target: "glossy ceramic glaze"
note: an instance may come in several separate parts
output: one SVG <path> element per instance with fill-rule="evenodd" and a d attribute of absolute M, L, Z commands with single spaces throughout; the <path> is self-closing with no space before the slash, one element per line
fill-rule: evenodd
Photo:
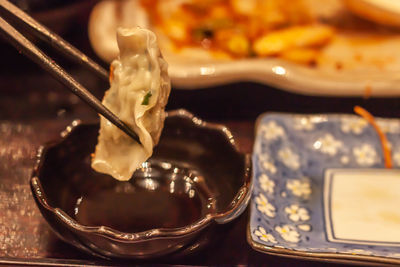
<path fill-rule="evenodd" d="M 146 258 L 160 256 L 189 248 L 190 252 L 203 243 L 206 230 L 216 223 L 226 223 L 235 218 L 246 208 L 250 195 L 250 160 L 248 155 L 241 154 L 236 147 L 231 133 L 223 126 L 205 123 L 183 110 L 168 113 L 161 139 L 152 156 L 142 167 L 136 171 L 129 182 L 121 182 L 92 170 L 90 166 L 90 155 L 94 150 L 98 132 L 98 125 L 74 123 L 63 133 L 64 137 L 59 143 L 45 146 L 40 153 L 38 164 L 31 179 L 31 185 L 34 197 L 44 217 L 56 233 L 64 240 L 86 251 L 99 256 L 129 258 Z"/>
<path fill-rule="evenodd" d="M 252 194 L 251 213 L 248 231 L 248 240 L 252 247 L 263 252 L 277 255 L 337 262 L 354 262 L 366 264 L 400 264 L 400 256 L 398 249 L 400 242 L 400 234 L 398 226 L 400 215 L 396 203 L 400 202 L 400 185 L 398 181 L 400 161 L 400 120 L 377 118 L 376 122 L 387 137 L 391 144 L 394 169 L 385 169 L 380 140 L 375 130 L 367 121 L 356 115 L 321 114 L 317 115 L 282 114 L 265 114 L 258 119 L 253 157 L 254 189 Z"/>

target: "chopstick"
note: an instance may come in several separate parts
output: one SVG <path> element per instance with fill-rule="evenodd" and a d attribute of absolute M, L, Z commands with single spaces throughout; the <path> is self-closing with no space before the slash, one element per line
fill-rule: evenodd
<path fill-rule="evenodd" d="M 108 120 L 140 144 L 140 139 L 134 131 L 107 108 L 94 96 L 89 91 L 73 78 L 53 60 L 44 53 L 0 16 L 0 34 L 19 51 L 24 54 L 53 76 L 64 85 L 73 93 L 79 97 L 97 112 L 104 116 Z M 80 57 L 83 63 L 101 76 L 107 76 L 107 72 L 78 50 L 59 37 L 47 29 L 21 10 L 6 0 L 0 0 L 0 8 L 7 10 L 14 19 L 24 22 L 26 26 L 29 26 L 28 30 L 36 35 L 45 36 L 44 40 L 49 42 L 63 52 L 69 54 L 72 58 Z"/>
<path fill-rule="evenodd" d="M 98 64 L 89 58 L 84 54 L 76 48 L 64 40 L 59 36 L 38 22 L 23 11 L 8 1 L 6 0 L 0 0 L 0 10 L 3 14 L 7 15 L 14 20 L 31 33 L 38 37 L 45 42 L 49 44 L 67 57 L 76 62 L 87 67 L 95 73 L 101 78 L 108 81 L 108 72 Z"/>

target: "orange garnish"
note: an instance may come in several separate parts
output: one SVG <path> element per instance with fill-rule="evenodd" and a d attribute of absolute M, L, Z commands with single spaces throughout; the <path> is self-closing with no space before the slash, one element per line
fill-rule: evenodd
<path fill-rule="evenodd" d="M 109 75 L 109 79 L 110 85 L 112 82 L 114 77 L 113 72 L 114 70 L 113 65 L 110 65 Z"/>
<path fill-rule="evenodd" d="M 363 108 L 359 106 L 355 106 L 354 108 L 354 112 L 362 117 L 370 123 L 373 127 L 377 133 L 380 139 L 386 168 L 392 168 L 391 149 L 385 134 L 384 134 L 375 121 L 375 119 L 373 115 Z"/>

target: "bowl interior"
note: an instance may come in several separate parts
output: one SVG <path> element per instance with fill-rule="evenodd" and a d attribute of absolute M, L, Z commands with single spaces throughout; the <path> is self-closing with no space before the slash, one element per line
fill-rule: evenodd
<path fill-rule="evenodd" d="M 97 141 L 98 125 L 78 125 L 60 144 L 47 148 L 37 173 L 48 202 L 51 206 L 60 208 L 79 223 L 86 226 L 107 226 L 122 232 L 139 232 L 157 228 L 180 228 L 198 221 L 207 214 L 222 213 L 228 209 L 243 182 L 245 175 L 245 163 L 244 156 L 236 151 L 222 131 L 198 126 L 189 118 L 178 116 L 167 117 L 162 137 L 151 158 L 139 168 L 129 182 L 120 182 L 107 175 L 94 172 L 90 166 L 90 157 Z"/>

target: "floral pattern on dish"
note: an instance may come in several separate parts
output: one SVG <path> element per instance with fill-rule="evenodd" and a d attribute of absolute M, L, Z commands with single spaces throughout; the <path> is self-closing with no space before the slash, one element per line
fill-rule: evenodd
<path fill-rule="evenodd" d="M 265 140 L 274 141 L 281 137 L 282 137 L 286 134 L 285 133 L 284 129 L 280 126 L 274 121 L 270 121 L 269 123 L 260 127 L 260 131 L 261 131 L 265 139 Z"/>
<path fill-rule="evenodd" d="M 310 195 L 312 191 L 311 190 L 310 182 L 306 180 L 298 180 L 291 179 L 287 181 L 286 188 L 295 196 L 299 197 L 308 198 Z"/>
<path fill-rule="evenodd" d="M 275 217 L 275 213 L 276 209 L 268 200 L 265 196 L 265 195 L 261 193 L 255 198 L 255 202 L 257 203 L 257 209 L 264 214 L 269 217 Z"/>
<path fill-rule="evenodd" d="M 259 163 L 260 165 L 264 170 L 269 172 L 273 174 L 277 172 L 276 166 L 275 165 L 273 161 L 268 155 L 262 154 L 261 154 L 259 158 Z"/>
<path fill-rule="evenodd" d="M 260 240 L 271 243 L 277 243 L 276 239 L 275 238 L 271 233 L 267 233 L 265 229 L 263 227 L 259 226 L 254 232 L 255 235 L 258 236 Z"/>
<path fill-rule="evenodd" d="M 259 179 L 260 185 L 262 189 L 266 192 L 271 194 L 274 193 L 275 182 L 269 178 L 266 174 L 262 174 Z"/>
<path fill-rule="evenodd" d="M 310 131 L 314 129 L 315 127 L 315 125 L 312 119 L 312 117 L 302 116 L 296 116 L 294 120 L 294 129 L 299 130 Z"/>
<path fill-rule="evenodd" d="M 286 224 L 284 225 L 275 227 L 275 231 L 286 241 L 293 243 L 298 243 L 300 240 L 300 235 L 295 228 L 291 225 Z"/>
<path fill-rule="evenodd" d="M 368 123 L 365 119 L 358 117 L 355 117 L 351 118 L 343 118 L 342 122 L 341 123 L 341 130 L 345 133 L 349 133 L 353 134 L 360 135 L 363 131 L 368 125 Z"/>
<path fill-rule="evenodd" d="M 376 163 L 378 159 L 378 155 L 374 147 L 373 147 L 369 144 L 365 143 L 360 146 L 356 147 L 353 148 L 353 154 L 355 158 L 357 163 L 361 166 L 371 166 Z"/>
<path fill-rule="evenodd" d="M 284 210 L 284 211 L 288 216 L 291 221 L 295 222 L 302 221 L 306 221 L 310 219 L 309 212 L 304 208 L 296 204 L 291 204 L 290 206 L 286 206 Z"/>
<path fill-rule="evenodd" d="M 327 134 L 322 137 L 316 140 L 313 145 L 314 149 L 318 150 L 323 153 L 332 156 L 336 155 L 339 149 L 343 146 L 342 142 L 336 139 L 330 134 Z"/>
<path fill-rule="evenodd" d="M 400 133 L 400 124 L 389 119 L 382 119 L 378 121 L 377 120 L 377 124 L 383 133 L 389 133 L 396 134 Z"/>
<path fill-rule="evenodd" d="M 279 150 L 277 155 L 281 162 L 283 162 L 287 167 L 291 169 L 296 170 L 300 167 L 300 159 L 299 155 L 295 153 L 288 147 L 285 147 Z"/>
<path fill-rule="evenodd" d="M 384 168 L 384 163 L 380 141 L 374 128 L 363 119 L 356 115 L 338 115 L 334 114 L 324 115 L 269 114 L 260 117 L 258 127 L 265 125 L 277 125 L 283 128 L 285 133 L 282 137 L 279 133 L 279 142 L 268 140 L 258 132 L 253 151 L 254 167 L 253 172 L 258 182 L 254 187 L 249 226 L 250 242 L 260 243 L 266 247 L 283 249 L 287 253 L 294 251 L 309 253 L 332 253 L 336 257 L 345 259 L 350 254 L 360 258 L 372 255 L 378 258 L 389 258 L 396 259 L 400 265 L 400 254 L 397 247 L 371 246 L 348 243 L 332 243 L 327 240 L 324 225 L 323 203 L 322 188 L 325 168 Z M 394 165 L 400 168 L 400 120 L 376 118 L 376 121 L 385 133 L 392 148 L 392 156 Z M 269 208 L 269 213 L 275 215 L 271 218 L 257 208 L 264 198 L 274 209 Z M 267 237 L 260 239 L 266 234 L 273 236 L 276 243 L 272 241 Z"/>
<path fill-rule="evenodd" d="M 311 225 L 307 224 L 301 224 L 296 226 L 302 231 L 307 232 L 311 231 L 312 228 Z"/>

